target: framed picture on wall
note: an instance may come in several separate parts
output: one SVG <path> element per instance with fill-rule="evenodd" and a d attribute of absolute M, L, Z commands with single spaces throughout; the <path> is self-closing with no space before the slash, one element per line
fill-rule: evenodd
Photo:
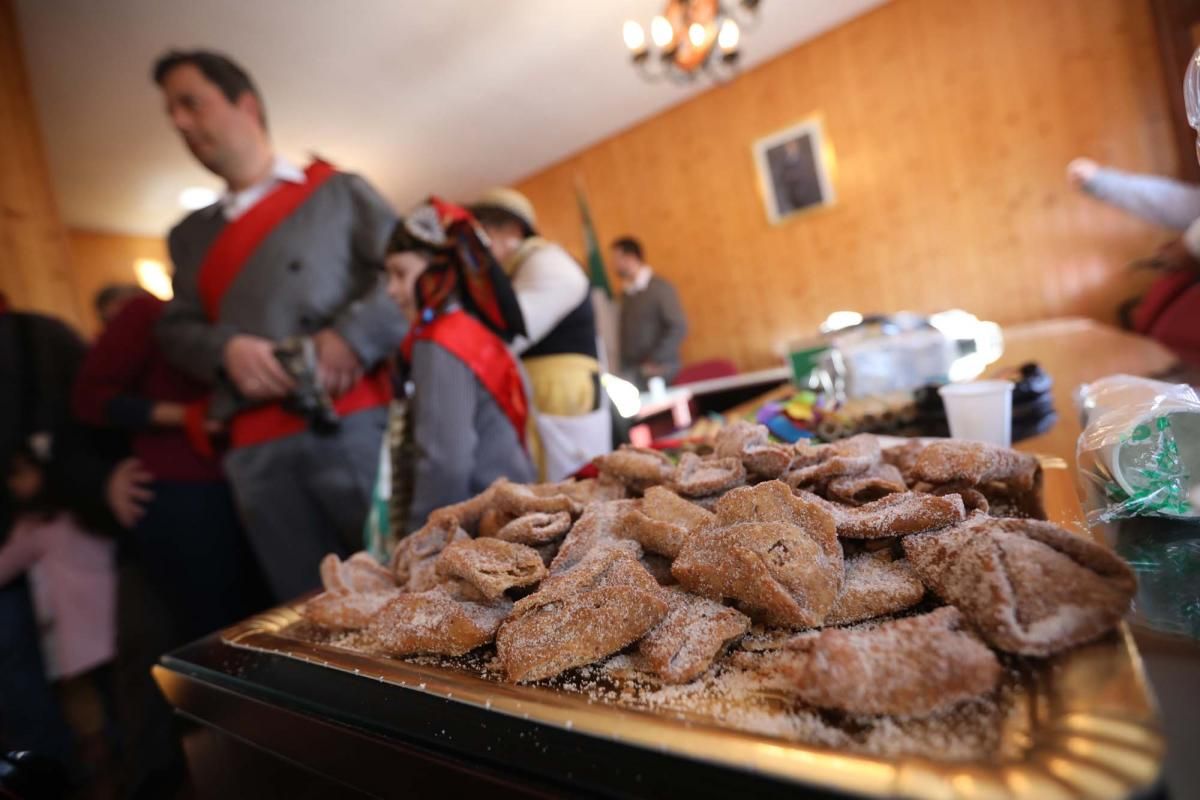
<path fill-rule="evenodd" d="M 773 133 L 754 142 L 753 149 L 761 189 L 769 222 L 777 224 L 796 214 L 834 204 L 835 196 L 825 152 L 822 124 L 819 117 L 812 117 L 786 129 Z"/>

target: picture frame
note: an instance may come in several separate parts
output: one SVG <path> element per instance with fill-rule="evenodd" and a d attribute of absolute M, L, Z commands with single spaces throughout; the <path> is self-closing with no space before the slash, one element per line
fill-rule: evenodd
<path fill-rule="evenodd" d="M 836 199 L 831 173 L 830 155 L 827 150 L 822 121 L 819 116 L 813 116 L 789 127 L 775 132 L 755 141 L 752 148 L 757 169 L 758 181 L 768 219 L 771 224 L 777 225 L 797 215 L 833 205 Z"/>

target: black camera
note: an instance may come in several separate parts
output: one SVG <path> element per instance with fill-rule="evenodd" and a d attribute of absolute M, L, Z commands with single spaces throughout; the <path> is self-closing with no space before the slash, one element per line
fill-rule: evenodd
<path fill-rule="evenodd" d="M 327 435 L 337 431 L 340 424 L 340 417 L 334 408 L 330 394 L 321 386 L 315 343 L 311 337 L 291 337 L 275 345 L 274 355 L 295 382 L 296 386 L 293 392 L 284 402 L 284 407 L 306 419 L 311 429 L 316 433 Z"/>

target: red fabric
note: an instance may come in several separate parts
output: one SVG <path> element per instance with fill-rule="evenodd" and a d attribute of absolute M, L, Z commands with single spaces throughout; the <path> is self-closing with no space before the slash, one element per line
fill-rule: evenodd
<path fill-rule="evenodd" d="M 1145 333 L 1172 350 L 1181 358 L 1193 365 L 1200 365 L 1200 283 L 1194 282 L 1179 293 L 1149 321 L 1149 326 Z"/>
<path fill-rule="evenodd" d="M 491 332 L 479 321 L 460 309 L 439 316 L 429 323 L 410 330 L 401 346 L 402 357 L 410 363 L 413 346 L 416 340 L 431 341 L 439 345 L 461 360 L 469 368 L 513 425 L 520 442 L 525 446 L 528 415 L 528 402 L 519 369 L 514 358 L 501 339 Z"/>
<path fill-rule="evenodd" d="M 225 293 L 261 243 L 278 225 L 304 203 L 322 184 L 337 172 L 326 162 L 316 160 L 305 170 L 306 182 L 299 184 L 285 181 L 281 183 L 241 216 L 227 224 L 210 247 L 200 268 L 197 280 L 199 294 L 208 318 L 214 322 L 218 318 L 220 303 Z"/>
<path fill-rule="evenodd" d="M 1150 336 L 1155 323 L 1163 312 L 1176 301 L 1183 292 L 1196 282 L 1196 275 L 1189 271 L 1174 271 L 1159 276 L 1150 286 L 1133 311 L 1131 321 L 1134 331 Z"/>
<path fill-rule="evenodd" d="M 185 418 L 183 428 L 184 432 L 193 448 L 202 455 L 209 458 L 215 457 L 215 450 L 207 428 L 208 411 L 210 403 L 209 398 L 207 397 L 188 404 L 185 410 Z"/>
<path fill-rule="evenodd" d="M 299 433 L 309 426 L 305 419 L 287 410 L 279 402 L 246 410 L 240 413 L 233 419 L 230 429 L 231 442 L 234 447 L 252 446 Z M 391 398 L 391 384 L 385 367 L 381 366 L 365 376 L 347 392 L 336 399 L 333 404 L 339 415 L 343 416 L 389 403 Z"/>
<path fill-rule="evenodd" d="M 108 426 L 114 422 L 109 416 L 110 403 L 120 396 L 137 396 L 152 402 L 192 403 L 207 397 L 207 387 L 172 367 L 155 345 L 154 330 L 165 304 L 149 294 L 142 293 L 128 301 L 100 335 L 84 360 L 73 389 L 73 409 L 77 417 L 90 424 Z M 177 481 L 214 481 L 223 478 L 219 462 L 196 451 L 182 428 L 148 427 L 134 433 L 132 444 L 133 453 L 157 479 Z"/>
<path fill-rule="evenodd" d="M 683 366 L 673 380 L 672 385 L 676 385 L 737 375 L 739 370 L 732 361 L 721 359 L 713 359 Z"/>

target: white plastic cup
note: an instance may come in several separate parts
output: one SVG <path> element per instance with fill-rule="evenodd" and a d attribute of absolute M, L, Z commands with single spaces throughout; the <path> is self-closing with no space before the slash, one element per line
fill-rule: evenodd
<path fill-rule="evenodd" d="M 1012 396 L 1014 385 L 1009 381 L 978 381 L 969 383 L 947 385 L 940 388 L 939 393 L 943 401 L 949 425 L 950 433 L 953 438 L 983 442 L 1003 447 L 1009 447 L 1011 442 Z"/>

